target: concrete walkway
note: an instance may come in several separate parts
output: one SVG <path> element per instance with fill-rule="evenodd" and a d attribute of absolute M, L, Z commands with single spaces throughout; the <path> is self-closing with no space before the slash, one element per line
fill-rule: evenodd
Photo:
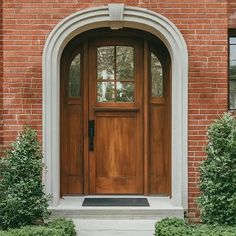
<path fill-rule="evenodd" d="M 101 220 L 79 219 L 75 219 L 73 220 L 76 226 L 77 235 L 80 236 L 153 236 L 155 231 L 154 227 L 157 220 Z"/>
<path fill-rule="evenodd" d="M 81 206 L 85 197 L 65 197 L 59 201 L 58 206 L 52 207 L 51 206 L 52 218 L 56 218 L 60 217 L 72 219 L 75 223 L 78 236 L 153 236 L 155 231 L 155 223 L 166 217 L 173 217 L 184 218 L 184 210 L 180 207 L 172 205 L 168 197 L 146 197 L 151 205 L 147 207 L 87 207 Z"/>

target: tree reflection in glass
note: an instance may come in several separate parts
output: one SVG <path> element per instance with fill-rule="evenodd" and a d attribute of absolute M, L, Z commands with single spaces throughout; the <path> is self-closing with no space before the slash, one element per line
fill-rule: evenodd
<path fill-rule="evenodd" d="M 162 66 L 159 60 L 155 54 L 153 53 L 151 53 L 151 83 L 152 97 L 162 97 L 163 95 L 163 75 Z"/>
<path fill-rule="evenodd" d="M 115 99 L 115 83 L 113 82 L 98 82 L 97 85 L 97 98 L 98 102 L 105 102 L 114 101 Z"/>
<path fill-rule="evenodd" d="M 75 56 L 71 63 L 69 70 L 69 97 L 79 97 L 81 95 L 80 92 L 80 53 L 76 56 Z"/>
<path fill-rule="evenodd" d="M 134 100 L 134 48 L 129 46 L 105 46 L 97 48 L 97 102 L 133 102 Z"/>
<path fill-rule="evenodd" d="M 119 80 L 134 80 L 133 75 L 134 67 L 133 69 L 134 64 L 133 62 L 134 58 L 133 53 L 133 49 L 132 47 L 124 46 L 117 46 L 116 49 L 116 79 Z"/>
<path fill-rule="evenodd" d="M 134 83 L 130 82 L 117 82 L 116 87 L 117 88 L 116 93 L 117 91 L 116 97 L 116 101 L 119 102 L 132 102 L 134 99 Z"/>
<path fill-rule="evenodd" d="M 236 37 L 230 37 L 230 48 L 229 73 L 229 108 L 232 109 L 236 109 Z"/>
<path fill-rule="evenodd" d="M 99 47 L 97 51 L 97 65 L 98 79 L 101 80 L 109 80 L 114 79 L 114 73 L 115 65 L 114 61 L 115 55 L 115 47 L 113 46 L 108 46 L 104 47 Z"/>

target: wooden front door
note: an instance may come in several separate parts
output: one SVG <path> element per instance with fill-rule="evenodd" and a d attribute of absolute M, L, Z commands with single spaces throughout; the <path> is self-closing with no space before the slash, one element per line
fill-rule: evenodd
<path fill-rule="evenodd" d="M 143 79 L 142 60 L 141 52 L 142 44 L 136 40 L 118 40 L 112 38 L 108 40 L 97 40 L 90 43 L 89 54 L 90 59 L 89 70 L 90 71 L 89 78 L 89 119 L 90 121 L 89 130 L 93 129 L 89 137 L 90 187 L 90 194 L 143 194 L 143 93 L 143 87 L 142 83 Z"/>
<path fill-rule="evenodd" d="M 170 109 L 170 61 L 168 51 L 160 40 L 150 36 L 129 30 L 128 33 L 124 31 L 108 32 L 95 32 L 96 40 L 93 33 L 76 37 L 69 43 L 62 54 L 61 63 L 61 93 L 60 140 L 61 146 L 60 150 L 61 156 L 61 195 L 96 194 L 145 194 L 170 195 L 170 147 L 171 133 L 170 118 L 171 114 Z"/>

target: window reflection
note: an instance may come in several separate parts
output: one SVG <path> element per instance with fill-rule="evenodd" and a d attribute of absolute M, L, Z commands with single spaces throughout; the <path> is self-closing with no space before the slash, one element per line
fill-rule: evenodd
<path fill-rule="evenodd" d="M 80 56 L 81 58 L 80 53 L 72 60 L 69 71 L 69 97 L 79 97 L 81 95 L 80 92 L 80 66 L 81 68 L 80 61 L 81 61 Z"/>
<path fill-rule="evenodd" d="M 114 61 L 115 55 L 115 47 L 113 46 L 108 46 L 106 47 L 102 47 L 98 48 L 97 53 L 97 64 L 98 70 L 97 68 L 98 78 L 100 80 L 110 80 L 114 79 L 114 75 L 115 65 Z"/>
<path fill-rule="evenodd" d="M 115 83 L 113 82 L 98 82 L 97 85 L 97 101 L 100 102 L 105 102 L 114 101 L 115 99 Z"/>
<path fill-rule="evenodd" d="M 230 51 L 229 66 L 229 108 L 232 109 L 236 109 L 236 37 L 230 37 L 229 43 L 230 41 L 230 48 L 229 46 Z"/>
<path fill-rule="evenodd" d="M 133 49 L 132 47 L 122 46 L 117 46 L 116 49 L 116 79 L 119 80 L 133 80 L 133 68 L 134 65 L 133 60 Z"/>
<path fill-rule="evenodd" d="M 105 47 L 99 47 L 97 50 L 97 102 L 133 102 L 134 100 L 134 48 L 129 46 L 107 46 Z"/>
<path fill-rule="evenodd" d="M 157 56 L 153 53 L 151 53 L 151 83 L 152 97 L 162 97 L 163 95 L 163 73 L 162 66 Z"/>

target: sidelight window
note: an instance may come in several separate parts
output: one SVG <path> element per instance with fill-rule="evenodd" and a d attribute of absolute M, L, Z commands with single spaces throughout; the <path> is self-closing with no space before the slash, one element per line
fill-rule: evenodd
<path fill-rule="evenodd" d="M 81 68 L 81 57 L 80 52 L 79 54 L 75 56 L 70 65 L 69 72 L 69 89 L 68 87 L 69 93 L 69 97 L 80 97 L 81 95 L 81 76 L 80 72 Z"/>
<path fill-rule="evenodd" d="M 163 97 L 163 71 L 162 66 L 158 58 L 155 54 L 151 52 L 151 91 L 152 97 Z"/>

